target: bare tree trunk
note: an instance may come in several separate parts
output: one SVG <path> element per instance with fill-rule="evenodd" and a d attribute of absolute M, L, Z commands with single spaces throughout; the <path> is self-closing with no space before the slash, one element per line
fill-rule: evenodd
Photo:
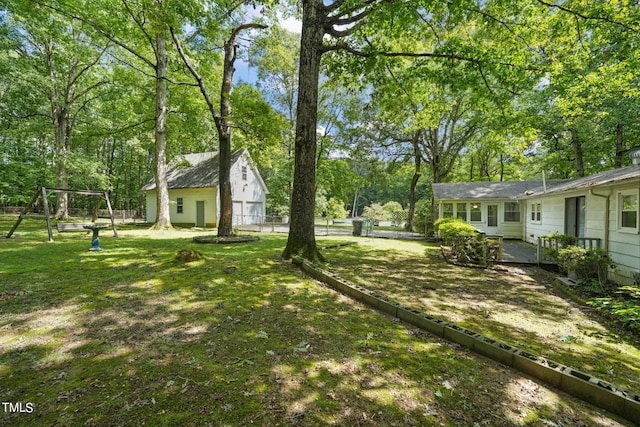
<path fill-rule="evenodd" d="M 295 255 L 300 255 L 311 260 L 323 259 L 317 248 L 314 231 L 314 214 L 316 159 L 316 140 L 318 89 L 319 77 L 324 31 L 324 25 L 322 12 L 323 4 L 322 0 L 303 0 L 303 11 L 299 76 L 299 90 L 297 107 L 294 176 L 291 204 L 291 219 L 288 240 L 282 256 L 287 259 Z"/>
<path fill-rule="evenodd" d="M 258 28 L 263 29 L 268 27 L 260 24 L 245 24 L 235 28 L 232 33 L 229 39 L 225 42 L 224 49 L 223 81 L 221 86 L 220 117 L 218 129 L 220 145 L 219 156 L 220 214 L 217 236 L 222 237 L 232 236 L 233 232 L 232 217 L 233 219 L 233 206 L 230 177 L 231 161 L 231 125 L 229 121 L 231 114 L 230 96 L 232 87 L 233 77 L 235 70 L 234 65 L 236 58 L 236 48 L 239 35 L 242 31 L 253 28 Z"/>
<path fill-rule="evenodd" d="M 416 191 L 417 184 L 421 176 L 421 167 L 422 155 L 419 146 L 418 141 L 420 137 L 420 132 L 418 131 L 415 135 L 413 141 L 414 160 L 415 168 L 410 190 L 410 200 L 405 228 L 406 231 L 412 231 L 415 214 L 415 207 L 417 198 Z"/>
<path fill-rule="evenodd" d="M 53 44 L 53 40 L 47 40 L 44 44 L 47 60 L 47 66 L 51 88 L 49 101 L 51 105 L 51 116 L 54 130 L 55 152 L 54 162 L 55 168 L 55 184 L 57 188 L 68 188 L 67 171 L 68 138 L 67 131 L 68 112 L 66 100 L 63 97 L 58 88 L 59 82 L 59 77 L 54 59 Z M 56 197 L 55 218 L 60 219 L 68 219 L 68 193 L 57 193 Z"/>
<path fill-rule="evenodd" d="M 167 167 L 166 160 L 166 131 L 167 109 L 167 84 L 166 77 L 168 60 L 166 53 L 166 42 L 165 37 L 159 30 L 156 35 L 156 51 L 157 63 L 155 68 L 156 74 L 156 115 L 155 138 L 155 150 L 156 172 L 155 176 L 157 200 L 157 216 L 153 229 L 161 229 L 172 228 L 170 217 L 168 186 L 166 178 Z"/>
<path fill-rule="evenodd" d="M 623 125 L 619 123 L 616 127 L 616 145 L 615 164 L 615 168 L 622 168 L 623 154 L 625 150 L 624 148 L 623 131 Z"/>
<path fill-rule="evenodd" d="M 574 150 L 576 171 L 578 177 L 584 177 L 585 175 L 584 165 L 584 161 L 582 149 L 582 144 L 579 138 L 577 131 L 574 129 L 569 129 L 571 136 L 571 142 Z"/>
<path fill-rule="evenodd" d="M 233 207 L 230 178 L 231 160 L 231 143 L 232 129 L 230 121 L 231 115 L 230 97 L 235 69 L 236 50 L 237 40 L 242 31 L 251 28 L 268 28 L 264 25 L 258 24 L 245 24 L 237 27 L 233 30 L 229 39 L 225 42 L 224 49 L 223 79 L 220 92 L 221 97 L 220 104 L 220 116 L 218 116 L 208 91 L 203 80 L 186 55 L 178 38 L 170 26 L 170 32 L 175 45 L 183 61 L 197 82 L 199 88 L 205 100 L 218 132 L 219 146 L 218 164 L 219 172 L 220 208 L 217 237 L 227 237 L 233 235 Z"/>
<path fill-rule="evenodd" d="M 353 201 L 352 211 L 351 213 L 351 217 L 354 218 L 357 216 L 357 204 L 359 196 L 359 186 L 357 186 L 356 189 Z"/>
<path fill-rule="evenodd" d="M 237 34 L 235 30 L 230 39 L 225 42 L 224 49 L 224 54 L 223 77 L 221 89 L 220 112 L 220 118 L 218 127 L 219 139 L 219 180 L 220 202 L 220 214 L 217 233 L 218 237 L 227 237 L 233 235 L 233 228 L 232 223 L 233 213 L 232 208 L 233 204 L 232 200 L 230 176 L 231 162 L 231 128 L 229 123 L 229 119 L 231 115 L 231 107 L 229 98 L 231 90 L 234 71 L 234 65 Z"/>
<path fill-rule="evenodd" d="M 55 175 L 56 188 L 68 189 L 67 170 L 66 164 L 67 162 L 68 146 L 65 131 L 66 126 L 65 123 L 66 120 L 64 110 L 61 112 L 59 107 L 54 107 L 55 146 Z M 55 218 L 65 220 L 69 218 L 68 207 L 68 193 L 57 193 L 56 197 Z"/>

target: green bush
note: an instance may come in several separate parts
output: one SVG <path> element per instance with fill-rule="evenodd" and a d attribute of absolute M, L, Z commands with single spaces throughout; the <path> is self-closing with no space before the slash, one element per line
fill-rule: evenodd
<path fill-rule="evenodd" d="M 499 241 L 487 239 L 477 232 L 475 235 L 457 235 L 452 238 L 451 249 L 451 253 L 457 262 L 465 264 L 474 264 L 487 267 L 500 261 L 501 245 Z"/>
<path fill-rule="evenodd" d="M 603 284 L 606 283 L 609 269 L 615 269 L 616 265 L 611 259 L 607 251 L 601 248 L 590 250 L 575 246 L 568 246 L 558 250 L 558 261 L 561 268 L 568 272 L 574 272 L 578 281 L 590 285 L 594 291 L 601 290 Z"/>
<path fill-rule="evenodd" d="M 431 218 L 432 214 L 431 209 L 432 205 L 429 199 L 418 200 L 415 207 L 413 227 L 414 225 L 414 231 L 419 233 L 423 233 L 427 236 L 432 236 L 433 232 L 433 223 Z"/>
<path fill-rule="evenodd" d="M 561 234 L 556 231 L 544 236 L 540 236 L 543 240 L 548 242 L 552 247 L 545 250 L 545 255 L 553 260 L 558 260 L 558 249 L 562 248 L 571 247 L 575 247 L 577 242 L 577 237 L 567 234 Z"/>
<path fill-rule="evenodd" d="M 605 298 L 599 298 L 586 302 L 600 311 L 613 317 L 631 330 L 640 331 L 640 307 L 635 301 L 622 300 L 609 297 Z"/>
<path fill-rule="evenodd" d="M 461 236 L 473 236 L 477 235 L 477 230 L 469 224 L 458 218 L 443 218 L 436 221 L 434 225 L 440 236 L 444 241 L 448 245 L 452 243 L 453 238 Z"/>
<path fill-rule="evenodd" d="M 326 215 L 330 218 L 342 219 L 348 217 L 349 213 L 344 207 L 344 205 L 341 201 L 337 199 L 332 197 L 328 201 L 326 209 Z"/>
<path fill-rule="evenodd" d="M 365 207 L 361 216 L 370 219 L 376 224 L 381 220 L 385 220 L 389 219 L 388 213 L 381 204 L 377 203 L 373 203 L 370 205 Z"/>

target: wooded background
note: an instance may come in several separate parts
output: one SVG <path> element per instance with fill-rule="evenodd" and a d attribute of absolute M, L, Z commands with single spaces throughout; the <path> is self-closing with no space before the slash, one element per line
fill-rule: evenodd
<path fill-rule="evenodd" d="M 140 188 L 177 154 L 220 149 L 219 119 L 227 119 L 233 135 L 232 148 L 248 147 L 270 191 L 268 214 L 288 215 L 294 184 L 294 162 L 300 147 L 315 147 L 311 158 L 315 164 L 314 182 L 303 198 L 321 212 L 346 210 L 356 216 L 373 203 L 397 202 L 405 208 L 429 211 L 431 182 L 530 179 L 575 177 L 629 164 L 624 153 L 640 144 L 640 35 L 640 5 L 631 0 L 547 2 L 543 0 L 379 1 L 374 0 L 277 2 L 122 0 L 7 0 L 0 1 L 0 206 L 21 206 L 29 200 L 38 186 L 109 190 L 114 209 L 143 210 L 144 202 Z M 300 71 L 300 34 L 287 31 L 278 24 L 289 16 L 298 16 L 308 34 L 314 33 L 317 41 L 303 44 L 303 52 L 314 49 L 320 63 L 317 77 Z M 238 28 L 244 29 L 231 45 L 236 67 L 250 64 L 250 72 L 234 77 L 227 96 L 223 91 L 225 47 Z M 308 120 L 315 103 L 304 95 L 307 109 L 298 104 L 298 96 L 314 81 L 319 85 L 315 127 Z M 58 216 L 89 202 L 79 198 L 57 202 Z M 223 100 L 231 106 L 225 117 Z"/>

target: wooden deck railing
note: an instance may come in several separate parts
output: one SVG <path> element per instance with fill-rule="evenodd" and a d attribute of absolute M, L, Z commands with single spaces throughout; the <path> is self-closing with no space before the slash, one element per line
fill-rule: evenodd
<path fill-rule="evenodd" d="M 544 262 L 545 263 L 557 263 L 557 259 L 553 255 L 553 253 L 557 253 L 559 249 L 569 245 L 563 243 L 563 239 L 555 237 L 546 237 L 538 237 L 537 254 L 537 259 L 538 263 Z M 575 241 L 572 245 L 584 248 L 588 250 L 596 249 L 601 247 L 601 238 L 577 237 L 576 236 Z"/>

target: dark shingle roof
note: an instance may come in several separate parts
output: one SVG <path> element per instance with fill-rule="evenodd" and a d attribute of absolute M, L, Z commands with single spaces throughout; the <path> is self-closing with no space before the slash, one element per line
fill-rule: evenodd
<path fill-rule="evenodd" d="M 542 181 L 513 181 L 509 182 L 473 182 L 451 183 L 441 183 L 433 184 L 433 192 L 435 200 L 451 200 L 474 199 L 511 199 L 524 197 L 526 191 L 542 186 Z"/>
<path fill-rule="evenodd" d="M 542 181 L 485 182 L 439 183 L 433 184 L 434 200 L 457 200 L 480 199 L 514 199 L 573 190 L 589 188 L 629 180 L 640 178 L 640 165 L 633 165 L 623 168 L 615 169 L 582 178 L 562 180 L 547 180 L 545 189 Z"/>
<path fill-rule="evenodd" d="M 172 189 L 185 188 L 202 188 L 218 186 L 219 180 L 219 166 L 218 152 L 204 152 L 177 156 L 170 164 L 167 171 L 167 178 L 168 188 Z M 244 148 L 231 153 L 231 165 L 235 164 L 244 152 Z M 155 179 L 151 179 L 142 189 L 142 191 L 154 190 L 156 188 Z"/>
<path fill-rule="evenodd" d="M 568 180 L 565 180 L 558 184 L 551 186 L 547 185 L 546 193 L 541 186 L 537 188 L 533 188 L 528 195 L 537 195 L 561 192 L 565 191 L 585 189 L 640 178 L 640 165 L 634 165 L 623 168 L 620 168 L 606 171 L 590 176 Z"/>

